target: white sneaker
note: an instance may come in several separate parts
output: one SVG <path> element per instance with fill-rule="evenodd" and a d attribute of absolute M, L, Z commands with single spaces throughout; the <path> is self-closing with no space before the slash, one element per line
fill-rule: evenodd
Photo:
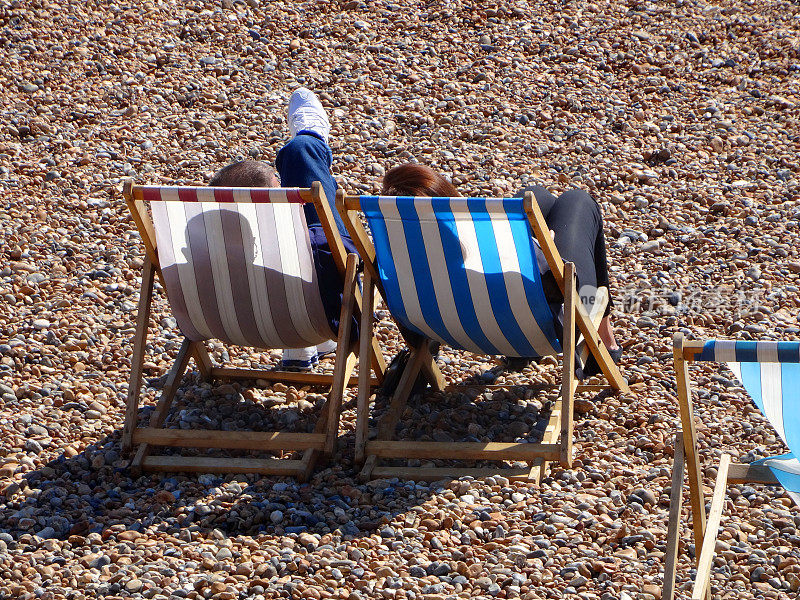
<path fill-rule="evenodd" d="M 326 143 L 328 142 L 330 127 L 329 119 L 321 103 L 315 93 L 302 86 L 293 92 L 289 101 L 288 112 L 288 120 L 289 130 L 292 137 L 303 131 L 309 131 L 320 135 Z"/>
<path fill-rule="evenodd" d="M 329 340 L 316 346 L 318 360 L 327 355 L 331 354 L 336 352 L 337 348 L 337 342 L 334 340 Z"/>
<path fill-rule="evenodd" d="M 279 365 L 279 370 L 296 371 L 309 371 L 318 363 L 317 346 L 310 346 L 312 347 L 285 349 L 283 350 L 282 359 Z"/>

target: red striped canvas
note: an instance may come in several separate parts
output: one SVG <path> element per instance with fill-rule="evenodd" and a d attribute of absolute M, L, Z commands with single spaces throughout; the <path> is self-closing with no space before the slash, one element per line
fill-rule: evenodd
<path fill-rule="evenodd" d="M 335 337 L 327 321 L 320 295 L 302 203 L 298 190 L 280 189 L 144 187 L 142 199 L 150 201 L 160 262 L 172 311 L 183 333 L 191 340 L 217 339 L 229 343 L 260 348 L 287 348 L 311 346 Z"/>

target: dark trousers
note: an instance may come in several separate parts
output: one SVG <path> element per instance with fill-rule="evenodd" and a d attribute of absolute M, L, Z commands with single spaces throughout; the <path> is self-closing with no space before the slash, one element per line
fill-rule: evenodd
<path fill-rule="evenodd" d="M 609 302 L 604 314 L 609 315 L 612 306 L 602 215 L 598 203 L 584 190 L 570 190 L 557 197 L 541 186 L 529 186 L 519 191 L 516 196 L 521 197 L 528 191 L 532 191 L 548 226 L 554 233 L 554 242 L 563 260 L 574 263 L 577 277 L 579 290 L 584 286 L 609 288 Z M 563 301 L 552 274 L 548 273 L 542 278 L 548 302 L 560 305 Z"/>
<path fill-rule="evenodd" d="M 311 132 L 304 132 L 296 136 L 279 151 L 276 158 L 276 166 L 283 187 L 294 187 L 309 188 L 315 180 L 321 183 L 347 253 L 358 253 L 335 206 L 336 182 L 331 173 L 332 153 L 327 143 Z M 342 303 L 343 280 L 337 268 L 319 217 L 313 204 L 309 203 L 304 205 L 305 216 L 309 232 L 314 263 L 326 316 L 334 332 L 338 332 L 339 321 Z M 354 317 L 352 339 L 358 339 L 358 323 Z"/>

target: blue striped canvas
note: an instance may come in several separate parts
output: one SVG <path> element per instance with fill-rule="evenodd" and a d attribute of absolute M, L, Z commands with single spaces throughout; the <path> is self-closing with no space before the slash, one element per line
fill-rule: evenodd
<path fill-rule="evenodd" d="M 694 357 L 694 361 L 735 362 L 767 362 L 796 363 L 800 362 L 800 342 L 794 341 L 758 341 L 736 340 L 709 340 L 704 343 L 702 352 Z"/>
<path fill-rule="evenodd" d="M 796 505 L 800 506 L 800 461 L 796 458 L 794 453 L 791 452 L 786 454 L 758 460 L 753 463 L 767 466 L 795 503 Z"/>
<path fill-rule="evenodd" d="M 800 342 L 752 341 L 734 341 L 710 340 L 704 344 L 703 351 L 695 360 L 712 360 L 718 362 L 726 362 L 748 393 L 791 451 L 789 454 L 764 459 L 758 462 L 767 466 L 800 506 L 800 463 L 794 455 L 800 451 Z"/>
<path fill-rule="evenodd" d="M 532 357 L 561 353 L 551 313 L 544 296 L 531 229 L 521 199 L 391 197 L 361 196 L 360 202 L 370 227 L 376 252 L 376 261 L 389 310 L 400 323 L 411 330 L 455 348 L 483 354 Z"/>

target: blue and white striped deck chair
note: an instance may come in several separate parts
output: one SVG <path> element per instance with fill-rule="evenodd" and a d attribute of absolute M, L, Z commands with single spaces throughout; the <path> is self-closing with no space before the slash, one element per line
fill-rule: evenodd
<path fill-rule="evenodd" d="M 686 342 L 680 333 L 674 339 L 674 356 L 682 429 L 676 438 L 675 466 L 673 476 L 663 599 L 671 600 L 674 596 L 684 463 L 688 473 L 695 547 L 700 549 L 692 598 L 698 600 L 707 597 L 717 535 L 724 503 L 726 484 L 746 483 L 781 484 L 796 504 L 800 505 L 800 415 L 800 342 L 710 340 L 703 342 Z M 735 376 L 791 452 L 747 464 L 731 463 L 729 454 L 721 454 L 711 505 L 707 519 L 702 488 L 702 472 L 699 461 L 688 370 L 688 363 L 702 361 L 726 363 Z"/>
<path fill-rule="evenodd" d="M 532 194 L 522 198 L 446 198 L 351 196 L 337 195 L 337 206 L 363 259 L 369 285 L 376 284 L 400 329 L 415 333 L 422 341 L 411 347 L 411 355 L 388 410 L 381 423 L 376 440 L 367 442 L 368 397 L 360 395 L 356 436 L 356 460 L 366 459 L 362 478 L 374 476 L 437 479 L 444 475 L 441 469 L 375 468 L 377 457 L 525 461 L 535 468 L 502 473 L 521 478 L 539 478 L 545 460 L 558 460 L 564 465 L 572 465 L 572 405 L 577 384 L 574 375 L 576 322 L 613 389 L 628 391 L 627 385 L 597 336 L 596 327 L 577 298 L 573 264 L 563 264 Z M 564 354 L 562 401 L 555 410 L 542 443 L 463 443 L 391 441 L 394 428 L 421 368 L 435 387 L 442 388 L 441 376 L 428 351 L 430 339 L 454 348 L 480 354 L 531 357 Z M 558 339 L 551 312 L 545 299 L 537 258 L 536 241 L 565 296 L 564 339 Z M 488 475 L 497 469 L 447 470 L 453 474 Z M 357 212 L 363 211 L 372 233 L 371 242 Z M 362 323 L 361 332 L 371 332 L 371 323 Z M 605 302 L 595 312 L 601 317 Z M 607 289 L 600 294 L 607 299 Z"/>

